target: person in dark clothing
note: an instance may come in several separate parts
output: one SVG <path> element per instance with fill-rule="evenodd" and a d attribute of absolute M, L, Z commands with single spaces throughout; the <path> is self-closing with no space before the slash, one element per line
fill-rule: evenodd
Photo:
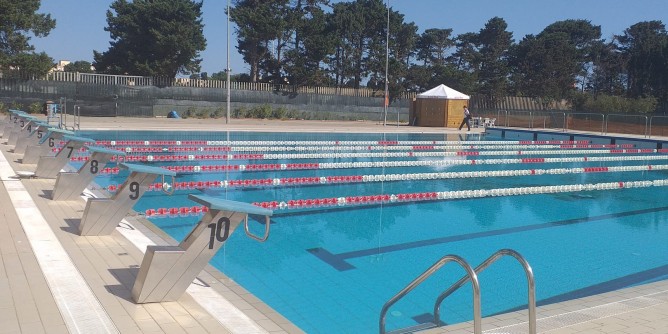
<path fill-rule="evenodd" d="M 471 116 L 470 112 L 467 108 L 467 106 L 464 106 L 464 117 L 459 127 L 459 129 L 460 131 L 465 123 L 468 129 L 467 131 L 470 131 L 470 124 Z"/>

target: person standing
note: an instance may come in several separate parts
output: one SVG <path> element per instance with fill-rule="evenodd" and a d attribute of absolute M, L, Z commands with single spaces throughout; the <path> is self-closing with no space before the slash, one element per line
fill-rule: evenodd
<path fill-rule="evenodd" d="M 470 125 L 471 115 L 466 105 L 462 108 L 464 108 L 464 117 L 459 127 L 459 129 L 460 131 L 465 123 L 468 129 L 467 131 L 470 131 Z"/>

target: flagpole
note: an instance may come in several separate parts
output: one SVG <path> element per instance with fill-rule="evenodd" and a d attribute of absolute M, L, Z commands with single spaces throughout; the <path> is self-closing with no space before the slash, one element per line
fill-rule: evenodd
<path fill-rule="evenodd" d="M 226 124 L 230 124 L 230 113 L 231 103 L 230 94 L 231 90 L 230 87 L 231 83 L 230 55 L 229 48 L 230 43 L 229 24 L 230 18 L 229 20 L 230 13 L 229 9 L 230 5 L 230 0 L 227 0 L 227 32 L 226 30 L 227 37 L 227 63 L 226 67 L 227 81 L 227 88 L 226 111 Z"/>
<path fill-rule="evenodd" d="M 383 125 L 386 126 L 387 124 L 387 116 L 389 101 L 388 73 L 389 55 L 389 21 L 390 13 L 389 0 L 387 0 L 387 18 L 386 41 L 386 53 L 385 76 L 385 84 L 384 107 L 384 121 Z"/>

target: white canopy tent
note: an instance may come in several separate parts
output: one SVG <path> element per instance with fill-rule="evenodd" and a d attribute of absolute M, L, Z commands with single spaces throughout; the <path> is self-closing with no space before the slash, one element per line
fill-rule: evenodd
<path fill-rule="evenodd" d="M 440 85 L 422 93 L 417 94 L 417 98 L 435 98 L 440 99 L 461 100 L 469 100 L 470 96 L 462 93 L 451 88 L 443 84 Z"/>
<path fill-rule="evenodd" d="M 411 106 L 409 114 L 411 125 L 438 127 L 449 127 L 453 128 L 458 126 L 462 120 L 464 107 L 466 107 L 471 97 L 442 84 L 429 90 L 417 95 Z"/>

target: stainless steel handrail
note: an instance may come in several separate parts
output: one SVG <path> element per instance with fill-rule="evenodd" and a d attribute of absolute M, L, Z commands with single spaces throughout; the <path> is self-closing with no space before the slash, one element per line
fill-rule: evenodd
<path fill-rule="evenodd" d="M 566 112 L 563 112 L 563 116 L 562 131 L 565 132 L 566 132 L 566 127 L 567 119 Z"/>
<path fill-rule="evenodd" d="M 78 105 L 74 105 L 73 110 L 73 114 L 74 120 L 72 130 L 80 130 L 80 106 Z"/>
<path fill-rule="evenodd" d="M 60 115 L 59 128 L 62 129 L 66 129 L 67 123 L 67 100 L 64 96 L 59 99 L 59 109 Z"/>
<path fill-rule="evenodd" d="M 383 305 L 380 315 L 379 326 L 381 334 L 385 334 L 385 320 L 386 314 L 389 308 L 433 274 L 446 264 L 453 261 L 459 264 L 468 272 L 466 277 L 470 277 L 472 283 L 473 291 L 474 321 L 474 333 L 478 334 L 482 334 L 480 295 L 480 289 L 476 273 L 464 259 L 456 255 L 446 255 L 429 268 L 423 273 L 415 279 Z"/>
<path fill-rule="evenodd" d="M 473 270 L 478 274 L 484 270 L 503 256 L 510 256 L 515 258 L 523 267 L 527 279 L 528 291 L 528 305 L 529 327 L 529 334 L 537 334 L 536 323 L 536 311 L 535 288 L 535 282 L 532 269 L 528 262 L 517 252 L 511 249 L 501 249 L 492 255 Z M 434 308 L 434 322 L 439 325 L 440 322 L 440 305 L 445 299 L 470 280 L 468 275 L 463 277 L 452 285 L 452 286 L 438 296 Z"/>
<path fill-rule="evenodd" d="M 500 124 L 501 118 L 501 114 L 502 112 L 506 114 L 505 115 L 503 125 L 507 127 L 508 125 L 508 111 L 506 110 L 498 110 L 497 113 L 497 118 L 496 118 L 499 122 Z"/>

